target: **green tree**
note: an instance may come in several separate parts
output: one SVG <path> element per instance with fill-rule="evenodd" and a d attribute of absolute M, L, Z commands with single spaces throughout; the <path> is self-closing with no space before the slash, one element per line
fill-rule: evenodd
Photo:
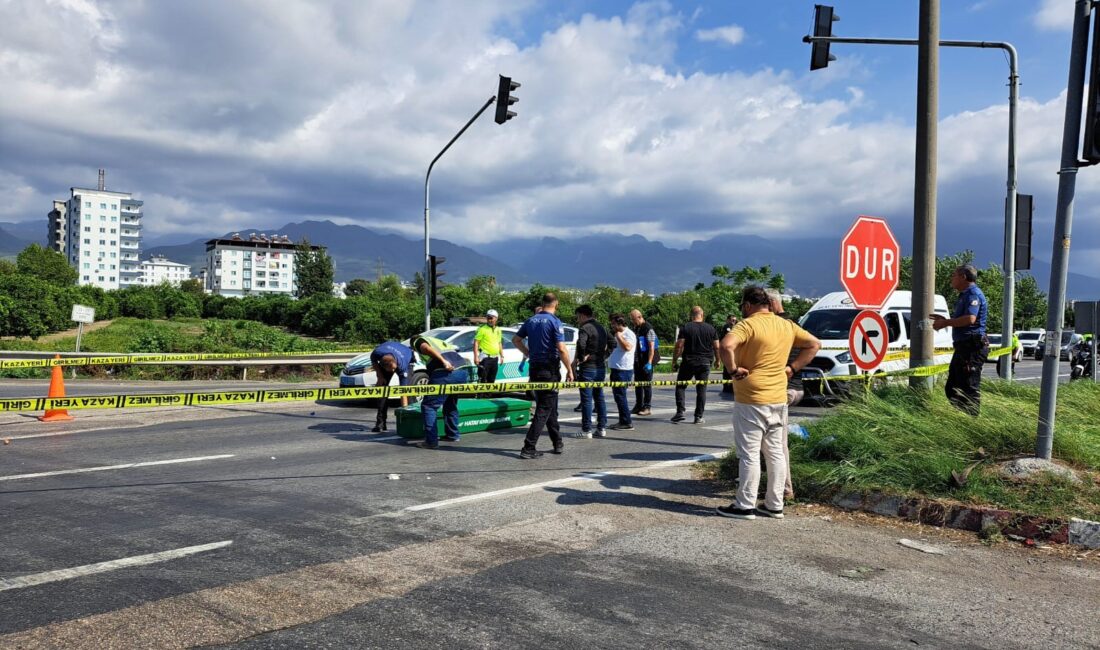
<path fill-rule="evenodd" d="M 347 282 L 344 292 L 347 297 L 353 297 L 365 295 L 370 290 L 370 282 L 361 278 L 355 278 Z"/>
<path fill-rule="evenodd" d="M 179 286 L 179 290 L 187 294 L 194 296 L 201 303 L 205 297 L 205 291 L 202 282 L 197 279 L 189 279 L 181 282 Z"/>
<path fill-rule="evenodd" d="M 334 268 L 332 259 L 324 248 L 313 248 L 307 239 L 303 238 L 296 248 L 296 253 L 294 262 L 297 287 L 295 295 L 299 298 L 308 298 L 314 296 L 331 296 L 333 288 Z"/>
<path fill-rule="evenodd" d="M 18 254 L 16 264 L 18 273 L 39 278 L 49 283 L 59 286 L 71 286 L 76 283 L 78 276 L 77 270 L 70 265 L 63 254 L 44 248 L 37 244 L 32 244 Z"/>

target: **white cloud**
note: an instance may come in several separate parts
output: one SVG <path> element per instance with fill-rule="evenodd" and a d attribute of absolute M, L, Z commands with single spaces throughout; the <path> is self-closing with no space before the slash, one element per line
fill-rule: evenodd
<path fill-rule="evenodd" d="M 875 96 L 858 73 L 834 81 L 838 99 L 822 99 L 821 76 L 768 70 L 686 73 L 675 64 L 677 38 L 693 34 L 666 3 L 642 4 L 620 17 L 581 16 L 528 41 L 511 38 L 505 26 L 521 22 L 524 9 L 510 0 L 455 4 L 441 0 L 413 2 L 216 2 L 107 4 L 87 28 L 88 14 L 30 0 L 12 3 L 21 20 L 0 22 L 0 185 L 15 189 L 17 199 L 0 217 L 43 218 L 52 200 L 73 185 L 94 182 L 96 167 L 108 167 L 108 185 L 144 197 L 149 235 L 185 232 L 207 235 L 321 217 L 416 233 L 421 227 L 423 178 L 428 162 L 494 91 L 498 72 L 519 80 L 517 118 L 500 127 L 484 117 L 446 154 L 433 173 L 433 231 L 440 237 L 466 243 L 538 235 L 574 236 L 590 232 L 640 233 L 676 246 L 719 233 L 829 236 L 860 212 L 907 220 L 912 208 L 913 128 L 894 119 L 864 117 Z M 958 222 L 953 196 L 962 196 L 975 227 L 988 235 L 1003 203 L 1005 108 L 998 106 L 944 117 L 940 139 L 941 223 Z M 1063 99 L 1023 101 L 1020 124 L 1021 186 L 1052 206 Z M 1100 217 L 1100 186 L 1094 173 L 1080 175 L 1078 219 Z M 45 47 L 21 33 L 66 33 L 66 47 Z"/>
<path fill-rule="evenodd" d="M 706 42 L 722 42 L 729 45 L 738 45 L 744 40 L 745 34 L 745 29 L 732 23 L 731 25 L 709 29 L 703 29 L 696 31 L 696 37 L 699 41 Z"/>
<path fill-rule="evenodd" d="M 1072 28 L 1075 3 L 1071 0 L 1041 0 L 1040 6 L 1034 15 L 1034 22 L 1040 29 L 1049 30 L 1068 30 Z"/>

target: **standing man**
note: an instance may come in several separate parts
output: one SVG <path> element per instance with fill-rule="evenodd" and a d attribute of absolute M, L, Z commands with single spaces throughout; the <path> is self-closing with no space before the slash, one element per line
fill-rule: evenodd
<path fill-rule="evenodd" d="M 464 369 L 459 369 L 468 363 L 457 351 L 455 347 L 437 338 L 424 336 L 413 339 L 414 349 L 418 352 L 421 360 L 426 366 L 429 374 L 429 385 L 440 385 L 461 384 L 469 382 L 469 373 Z M 421 404 L 424 432 L 424 439 L 414 445 L 423 449 L 437 449 L 439 441 L 437 423 L 440 407 L 442 407 L 445 420 L 445 435 L 442 440 L 450 442 L 459 442 L 459 431 L 458 396 L 438 394 L 424 397 Z"/>
<path fill-rule="evenodd" d="M 589 305 L 581 305 L 575 309 L 575 315 L 579 328 L 576 349 L 576 363 L 578 367 L 578 382 L 604 382 L 606 374 L 606 359 L 608 344 L 608 336 L 606 330 L 594 319 L 593 310 Z M 580 394 L 582 411 L 582 424 L 580 433 L 572 433 L 572 437 L 589 439 L 593 437 L 592 419 L 593 413 L 593 399 L 595 403 L 596 420 L 595 437 L 600 438 L 606 437 L 607 419 L 607 409 L 602 388 L 580 388 Z"/>
<path fill-rule="evenodd" d="M 951 326 L 954 351 L 950 364 L 945 390 L 948 398 L 957 408 L 976 417 L 980 410 L 980 389 L 981 373 L 990 351 L 986 330 L 988 306 L 985 296 L 976 284 L 977 270 L 970 264 L 958 266 L 950 278 L 951 284 L 960 294 L 950 319 L 937 314 L 930 314 L 935 331 Z"/>
<path fill-rule="evenodd" d="M 530 361 L 529 380 L 533 382 L 561 382 L 561 364 L 565 364 L 568 382 L 575 380 L 567 349 L 565 345 L 563 324 L 555 315 L 559 302 L 555 294 L 548 292 L 542 298 L 539 311 L 525 321 L 513 338 L 513 343 Z M 558 421 L 558 390 L 535 390 L 535 412 L 519 458 L 530 459 L 541 457 L 542 453 L 535 448 L 545 427 L 553 445 L 552 453 L 561 454 L 564 448 Z"/>
<path fill-rule="evenodd" d="M 731 505 L 717 507 L 717 513 L 723 516 L 742 519 L 754 519 L 757 514 L 782 519 L 787 466 L 784 459 L 783 434 L 787 417 L 787 381 L 813 359 L 820 347 L 820 341 L 793 322 L 781 318 L 770 312 L 768 296 L 763 288 L 751 285 L 743 291 L 741 310 L 745 317 L 722 341 L 721 350 L 723 364 L 732 370 L 735 381 L 739 382 L 736 389 L 733 417 L 735 445 L 739 462 L 739 481 L 736 499 Z M 764 451 L 768 477 L 764 509 L 756 509 L 760 477 L 760 461 L 761 447 Z M 793 362 L 788 362 L 791 349 L 797 346 L 801 350 Z"/>
<path fill-rule="evenodd" d="M 655 331 L 645 319 L 640 310 L 634 309 L 629 314 L 637 341 L 637 350 L 634 360 L 634 380 L 640 382 L 650 382 L 653 378 L 653 368 L 659 361 L 658 341 Z M 632 413 L 642 416 L 651 416 L 652 386 L 648 385 L 640 385 L 635 388 L 636 403 Z"/>
<path fill-rule="evenodd" d="M 633 331 L 629 328 L 625 317 L 620 314 L 612 314 L 610 319 L 614 340 L 614 348 L 608 360 L 610 367 L 611 381 L 628 383 L 633 381 L 633 371 L 637 338 Z M 614 386 L 612 390 L 617 407 L 619 422 L 610 428 L 614 430 L 634 430 L 628 402 L 628 388 L 624 386 Z"/>
<path fill-rule="evenodd" d="M 732 396 L 734 391 L 732 380 L 732 372 L 723 365 L 722 372 L 722 377 L 727 383 L 722 384 L 722 393 L 727 394 Z M 729 314 L 720 332 L 719 341 L 723 340 L 738 322 L 738 319 L 734 314 Z"/>
<path fill-rule="evenodd" d="M 502 352 L 502 331 L 498 325 L 499 313 L 495 310 L 491 309 L 486 312 L 487 323 L 478 327 L 475 334 L 473 345 L 473 356 L 478 369 L 478 383 L 495 383 L 497 377 L 500 359 Z"/>
<path fill-rule="evenodd" d="M 801 373 L 792 373 L 787 382 L 787 401 L 788 409 L 800 403 L 805 395 L 802 381 Z M 794 498 L 793 485 L 790 474 L 788 429 L 789 417 L 785 417 L 782 429 L 784 458 L 787 471 L 784 489 L 784 497 L 789 500 Z M 781 294 L 775 289 L 769 288 L 765 290 L 769 300 L 769 308 L 771 312 L 783 319 L 794 322 L 793 318 L 785 312 Z M 790 352 L 787 363 L 789 365 L 795 362 L 801 352 L 799 348 L 793 347 Z"/>
<path fill-rule="evenodd" d="M 704 320 L 704 310 L 699 306 L 694 306 L 691 311 L 691 320 L 680 328 L 672 359 L 673 370 L 678 368 L 677 381 L 698 380 L 704 381 L 708 379 L 710 370 L 715 361 L 718 350 L 718 341 L 716 329 Z M 703 416 L 706 400 L 706 383 L 701 383 L 696 386 L 696 401 L 694 415 L 694 424 L 705 424 Z M 679 384 L 675 387 L 676 413 L 670 420 L 674 423 L 685 421 L 685 385 Z M 677 359 L 682 359 L 682 363 L 678 364 Z"/>
<path fill-rule="evenodd" d="M 395 373 L 399 378 L 399 384 L 404 386 L 409 384 L 410 368 L 413 357 L 413 350 L 407 346 L 395 341 L 387 341 L 374 349 L 370 355 L 371 368 L 377 378 L 376 386 L 389 386 Z M 388 431 L 388 398 L 382 397 L 380 401 L 376 416 L 376 425 L 371 431 L 375 433 Z M 401 400 L 401 406 L 407 406 L 408 398 L 402 395 Z"/>

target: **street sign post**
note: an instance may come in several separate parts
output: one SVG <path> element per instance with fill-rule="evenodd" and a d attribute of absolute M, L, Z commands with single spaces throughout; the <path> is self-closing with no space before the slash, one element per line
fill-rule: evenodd
<path fill-rule="evenodd" d="M 840 279 L 853 303 L 861 309 L 881 309 L 897 287 L 900 267 L 900 249 L 897 241 L 883 218 L 859 216 L 843 239 L 841 245 Z"/>
<path fill-rule="evenodd" d="M 866 310 L 859 313 L 853 321 L 849 335 L 849 352 L 855 365 L 865 371 L 872 371 L 879 367 L 886 355 L 889 340 L 886 322 L 881 315 L 874 311 Z"/>
<path fill-rule="evenodd" d="M 78 323 L 78 329 L 75 347 L 75 351 L 79 353 L 82 337 L 84 323 L 94 323 L 95 309 L 89 306 L 74 304 L 71 313 L 71 320 Z M 75 379 L 76 371 L 75 365 L 72 370 L 72 375 Z"/>

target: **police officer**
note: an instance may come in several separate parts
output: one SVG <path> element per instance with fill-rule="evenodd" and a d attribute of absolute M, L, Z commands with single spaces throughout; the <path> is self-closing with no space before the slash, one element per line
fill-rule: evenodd
<path fill-rule="evenodd" d="M 502 331 L 498 325 L 499 314 L 496 310 L 490 309 L 486 313 L 487 324 L 480 325 L 476 331 L 473 346 L 473 356 L 478 369 L 478 379 L 480 383 L 495 383 L 497 376 L 502 350 Z"/>
<path fill-rule="evenodd" d="M 404 344 L 394 341 L 387 341 L 374 349 L 370 355 L 371 368 L 375 372 L 377 379 L 376 386 L 389 386 L 394 374 L 398 375 L 400 385 L 404 386 L 409 384 L 410 369 L 413 358 L 413 350 Z M 376 417 L 376 424 L 372 431 L 376 433 L 387 431 L 388 409 L 388 400 L 384 397 L 380 402 Z M 401 406 L 407 406 L 408 400 L 404 395 L 401 399 Z"/>
<path fill-rule="evenodd" d="M 529 360 L 529 379 L 533 382 L 559 382 L 561 378 L 561 364 L 565 364 L 568 382 L 575 380 L 568 352 L 564 342 L 564 326 L 555 314 L 559 302 L 555 294 L 548 292 L 541 299 L 541 309 L 525 321 L 513 338 L 513 343 Z M 560 454 L 564 448 L 558 420 L 558 390 L 535 390 L 535 413 L 519 457 L 525 459 L 533 459 L 542 456 L 542 452 L 536 450 L 536 445 L 545 427 L 553 445 L 553 453 Z"/>
<path fill-rule="evenodd" d="M 468 382 L 469 374 L 467 370 L 459 368 L 467 364 L 455 347 L 437 338 L 424 336 L 413 339 L 413 346 L 426 366 L 429 374 L 429 384 L 436 385 L 462 384 Z M 459 442 L 459 426 L 458 400 L 457 395 L 426 395 L 420 404 L 424 430 L 424 439 L 414 445 L 423 449 L 437 449 L 439 441 L 437 425 L 440 406 L 445 418 L 445 435 L 442 440 L 450 442 Z"/>
<path fill-rule="evenodd" d="M 989 346 L 986 330 L 988 307 L 987 301 L 981 289 L 976 285 L 977 271 L 974 266 L 967 264 L 957 267 L 950 278 L 951 284 L 960 294 L 950 319 L 931 313 L 934 329 L 938 331 L 946 327 L 953 327 L 952 333 L 954 352 L 951 360 L 945 389 L 947 397 L 957 408 L 976 417 L 980 410 L 980 385 L 982 370 L 989 353 Z"/>

